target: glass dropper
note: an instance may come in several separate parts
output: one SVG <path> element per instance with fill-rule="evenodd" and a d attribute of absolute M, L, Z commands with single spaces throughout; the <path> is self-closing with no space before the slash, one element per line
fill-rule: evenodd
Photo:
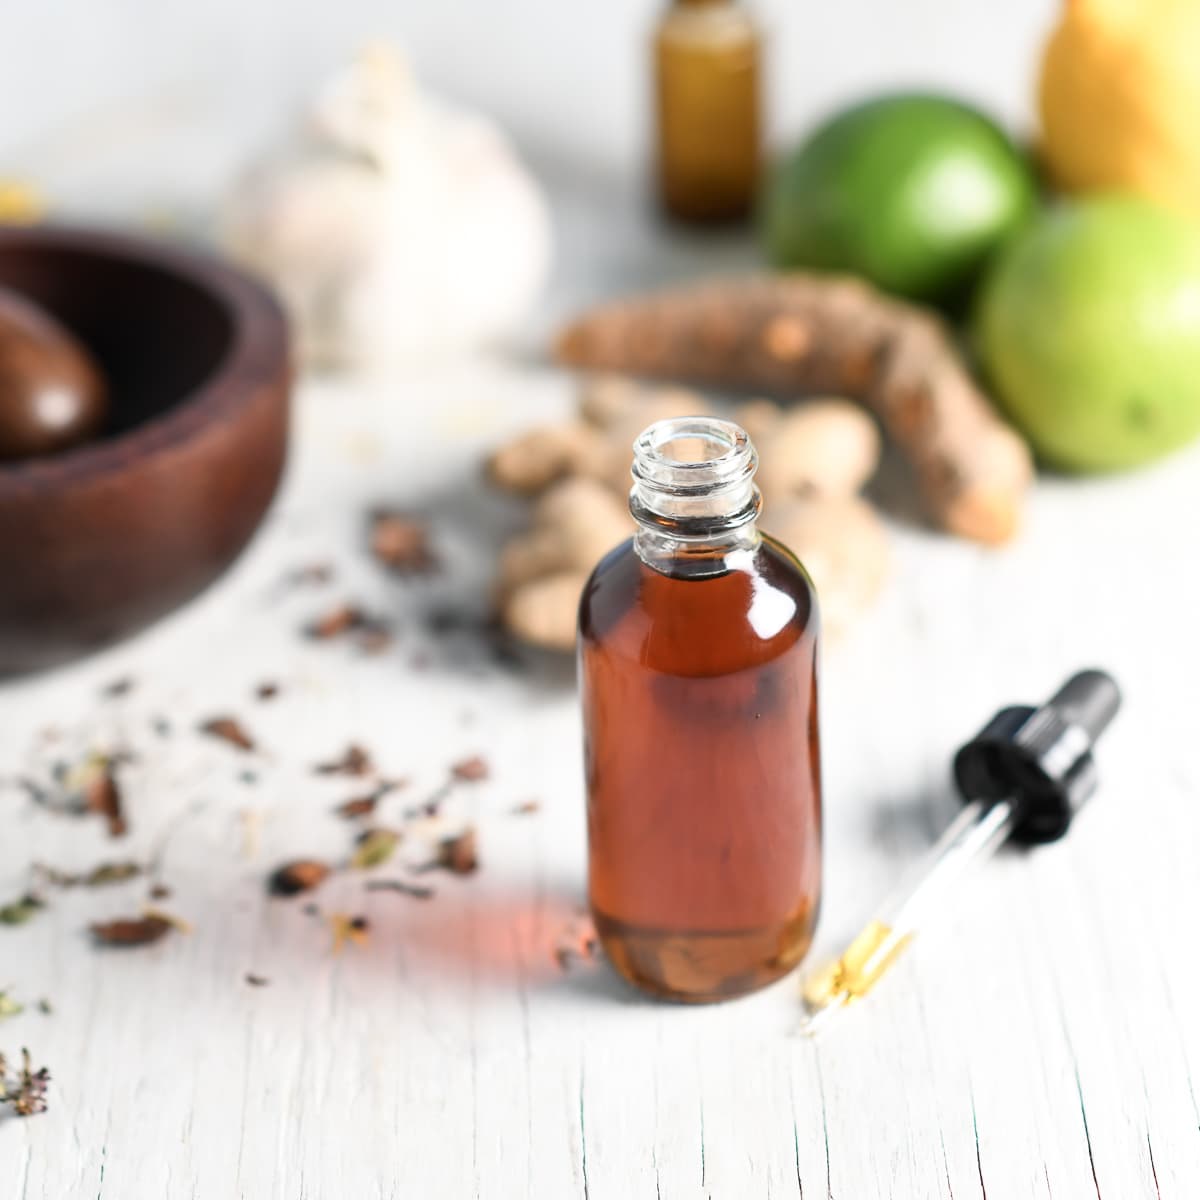
<path fill-rule="evenodd" d="M 1001 709 L 976 738 L 959 749 L 953 769 L 965 805 L 903 884 L 864 927 L 839 958 L 805 977 L 802 983 L 803 1032 L 813 1036 L 823 1030 L 837 1012 L 866 995 L 927 923 L 946 907 L 945 900 L 971 865 L 986 860 L 1009 839 L 1026 844 L 1056 840 L 1065 833 L 1075 814 L 1097 787 L 1092 748 L 1120 706 L 1120 692 L 1114 680 L 1104 672 L 1089 669 L 1073 676 L 1040 708 L 1023 706 Z"/>

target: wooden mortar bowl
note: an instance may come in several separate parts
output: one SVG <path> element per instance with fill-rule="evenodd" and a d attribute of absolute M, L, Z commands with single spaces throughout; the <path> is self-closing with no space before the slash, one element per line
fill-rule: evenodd
<path fill-rule="evenodd" d="M 102 438 L 51 457 L 0 464 L 0 675 L 43 668 L 132 633 L 197 594 L 229 566 L 257 528 L 277 488 L 286 458 L 289 376 L 287 331 L 283 314 L 265 291 L 238 272 L 212 259 L 141 237 L 50 227 L 0 229 L 0 285 L 24 294 L 59 318 L 93 353 L 108 377 L 111 412 Z"/>

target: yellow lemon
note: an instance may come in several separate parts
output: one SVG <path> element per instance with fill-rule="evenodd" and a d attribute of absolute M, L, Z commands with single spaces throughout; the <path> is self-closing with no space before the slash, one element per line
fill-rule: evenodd
<path fill-rule="evenodd" d="M 1129 188 L 1193 214 L 1200 213 L 1200 0 L 1067 0 L 1061 19 L 1049 40 L 1042 66 L 1040 93 L 1043 156 L 1055 182 L 1069 190 Z"/>

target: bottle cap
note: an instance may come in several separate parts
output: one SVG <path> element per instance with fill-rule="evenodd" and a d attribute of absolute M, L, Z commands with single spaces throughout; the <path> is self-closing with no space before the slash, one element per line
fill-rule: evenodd
<path fill-rule="evenodd" d="M 964 801 L 1009 799 L 1014 805 L 1015 819 L 1012 839 L 1026 844 L 1054 841 L 1066 832 L 1076 812 L 1094 792 L 1098 782 L 1092 749 L 1121 706 L 1121 693 L 1113 678 L 1101 670 L 1085 670 L 1071 677 L 1042 707 L 1016 706 L 1000 710 L 973 740 L 961 747 L 954 760 L 954 778 Z"/>

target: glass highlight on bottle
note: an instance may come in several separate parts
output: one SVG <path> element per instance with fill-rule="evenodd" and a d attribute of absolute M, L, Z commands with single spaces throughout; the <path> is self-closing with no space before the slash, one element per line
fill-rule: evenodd
<path fill-rule="evenodd" d="M 801 960 L 813 936 L 821 888 L 821 804 L 817 702 L 818 613 L 812 584 L 795 556 L 756 528 L 761 500 L 753 479 L 757 458 L 745 432 L 730 422 L 704 417 L 659 421 L 636 441 L 631 506 L 639 531 L 597 565 L 581 599 L 579 648 L 585 733 L 590 901 L 598 935 L 614 967 L 633 984 L 676 1000 L 709 1001 L 746 993 L 782 976 Z"/>

